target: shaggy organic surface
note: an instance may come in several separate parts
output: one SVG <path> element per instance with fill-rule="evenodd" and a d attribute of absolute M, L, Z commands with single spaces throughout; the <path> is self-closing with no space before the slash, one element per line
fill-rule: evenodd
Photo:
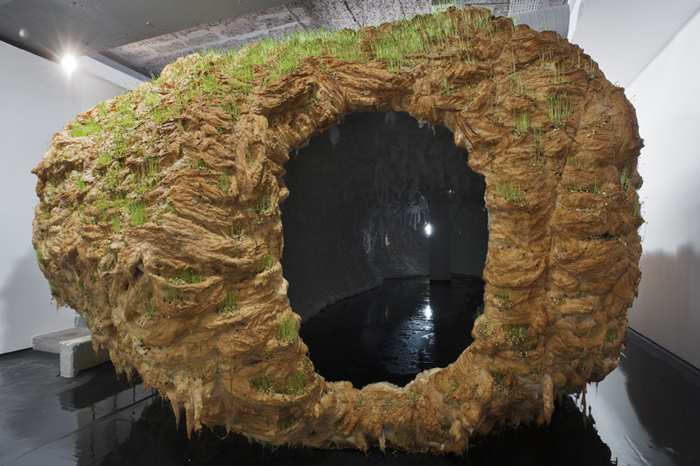
<path fill-rule="evenodd" d="M 498 425 L 549 421 L 556 395 L 583 391 L 588 380 L 599 380 L 616 367 L 627 329 L 626 313 L 635 298 L 640 253 L 637 159 L 641 145 L 634 111 L 621 89 L 610 84 L 587 55 L 553 32 L 538 33 L 478 9 L 467 9 L 354 31 L 307 33 L 282 45 L 266 42 L 230 55 L 213 53 L 186 57 L 166 68 L 160 78 L 91 109 L 54 136 L 51 147 L 34 173 L 39 177 L 33 239 L 39 263 L 58 302 L 73 307 L 88 320 L 94 343 L 108 348 L 116 369 L 139 374 L 171 401 L 177 414 L 184 407 L 189 429 L 221 425 L 263 442 L 300 444 L 318 447 L 384 447 L 463 453 L 471 435 L 488 432 Z M 357 389 L 347 382 L 329 383 L 316 373 L 297 332 L 299 319 L 289 306 L 281 267 L 282 229 L 278 204 L 289 195 L 282 179 L 287 154 L 352 112 L 399 110 L 435 126 L 444 125 L 453 130 L 455 144 L 468 150 L 470 167 L 485 177 L 490 242 L 484 271 L 486 308 L 471 330 L 475 340 L 452 365 L 423 372 L 404 388 L 381 382 Z"/>

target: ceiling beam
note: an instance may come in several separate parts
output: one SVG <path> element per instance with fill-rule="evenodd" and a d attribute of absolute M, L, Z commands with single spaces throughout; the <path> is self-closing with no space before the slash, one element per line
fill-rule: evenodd
<path fill-rule="evenodd" d="M 0 0 L 0 40 L 53 60 L 58 60 L 62 54 L 71 53 L 78 56 L 96 53 L 126 44 L 228 18 L 288 3 L 289 0 L 120 0 Z"/>

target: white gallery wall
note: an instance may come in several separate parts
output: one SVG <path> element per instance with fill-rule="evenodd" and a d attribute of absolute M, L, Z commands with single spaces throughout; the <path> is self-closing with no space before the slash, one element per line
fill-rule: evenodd
<path fill-rule="evenodd" d="M 658 53 L 659 54 L 700 7 L 700 0 L 672 0 L 665 2 L 654 0 L 568 0 L 571 10 L 569 37 L 570 42 L 580 45 L 599 65 L 610 81 L 627 87 Z"/>
<path fill-rule="evenodd" d="M 630 326 L 642 334 L 695 366 L 700 367 L 700 236 L 700 152 L 697 140 L 700 124 L 700 0 L 676 0 L 664 4 L 649 0 L 573 0 L 572 5 L 572 24 L 577 23 L 570 33 L 570 41 L 578 44 L 597 61 L 609 80 L 619 82 L 636 108 L 641 135 L 645 143 L 639 162 L 639 171 L 645 181 L 640 192 L 646 224 L 639 230 L 643 237 L 642 276 L 638 297 L 629 313 Z"/>
<path fill-rule="evenodd" d="M 698 12 L 672 41 L 628 87 L 628 95 L 633 95 L 641 132 L 645 142 L 639 170 L 645 182 L 639 194 L 644 202 L 643 213 L 647 224 L 643 230 L 642 282 L 639 291 L 639 296 L 629 314 L 631 326 L 670 351 L 696 366 L 700 367 L 700 255 L 700 147 L 697 141 L 700 128 L 700 14 Z"/>
<path fill-rule="evenodd" d="M 90 73 L 78 71 L 69 76 L 60 65 L 0 42 L 0 186 L 0 354 L 31 347 L 32 336 L 73 326 L 74 311 L 66 308 L 57 309 L 51 298 L 48 284 L 38 267 L 35 252 L 31 244 L 32 220 L 38 199 L 35 192 L 36 177 L 29 171 L 39 163 L 53 134 L 61 130 L 66 123 L 102 100 L 113 97 L 120 90 L 118 85 L 133 85 L 135 80 L 116 72 L 100 73 L 100 65 L 83 58 L 79 63 L 92 66 Z"/>

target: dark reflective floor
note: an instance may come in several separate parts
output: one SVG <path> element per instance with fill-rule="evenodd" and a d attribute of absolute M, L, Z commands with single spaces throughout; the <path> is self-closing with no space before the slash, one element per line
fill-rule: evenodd
<path fill-rule="evenodd" d="M 321 451 L 284 447 L 275 449 L 257 444 L 251 444 L 242 436 L 224 436 L 219 431 L 205 429 L 201 436 L 188 440 L 184 425 L 176 426 L 171 407 L 150 390 L 143 391 L 138 379 L 133 386 L 117 378 L 110 363 L 80 373 L 75 379 L 58 378 L 58 355 L 27 350 L 0 356 L 0 465 L 113 465 L 326 464 L 330 465 L 399 464 L 404 465 L 465 464 L 464 458 L 372 450 L 368 455 L 353 451 Z M 585 416 L 581 411 L 581 403 L 566 397 L 556 409 L 551 424 L 542 428 L 523 427 L 472 440 L 467 465 L 700 465 L 700 372 L 631 331 L 618 368 L 597 386 L 589 386 Z M 444 365 L 445 352 L 464 350 L 440 341 L 440 335 L 464 335 L 468 321 L 449 320 L 445 330 L 434 318 L 442 311 L 433 299 L 445 295 L 417 280 L 418 311 L 389 312 L 397 321 L 367 314 L 373 305 L 361 297 L 359 314 L 381 329 L 373 338 L 395 337 L 396 343 L 375 342 L 375 347 L 386 354 L 396 356 L 385 364 L 373 364 L 378 373 L 366 376 L 375 379 L 381 375 L 402 376 L 423 368 L 422 364 Z M 353 342 L 342 331 L 329 329 L 324 333 L 333 338 L 344 338 L 340 347 Z M 432 319 L 425 319 L 425 294 L 430 290 Z M 430 337 L 426 320 L 432 320 L 436 332 Z M 450 303 L 464 302 L 450 291 Z M 318 351 L 311 356 L 315 361 L 320 360 Z M 420 343 L 411 350 L 407 342 Z M 400 367 L 400 361 L 406 361 L 406 369 Z M 383 311 L 386 305 L 373 307 Z"/>
<path fill-rule="evenodd" d="M 316 370 L 329 381 L 350 380 L 357 388 L 374 382 L 387 381 L 402 386 L 414 379 L 416 373 L 436 367 L 444 367 L 454 361 L 472 341 L 471 332 L 478 307 L 483 304 L 484 281 L 476 277 L 454 277 L 450 283 L 430 283 L 426 277 L 385 280 L 380 287 L 330 305 L 301 326 L 300 335 L 309 348 Z M 342 359 L 342 366 L 336 363 Z"/>

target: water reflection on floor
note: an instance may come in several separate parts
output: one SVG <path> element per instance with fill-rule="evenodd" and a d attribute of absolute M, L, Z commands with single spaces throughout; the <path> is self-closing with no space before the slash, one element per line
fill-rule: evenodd
<path fill-rule="evenodd" d="M 471 332 L 477 309 L 483 302 L 483 281 L 476 277 L 454 277 L 450 283 L 431 283 L 424 277 L 385 280 L 381 286 L 365 293 L 344 300 L 324 308 L 319 314 L 302 325 L 300 335 L 309 348 L 316 370 L 329 381 L 350 380 L 357 388 L 380 380 L 404 385 L 413 379 L 418 372 L 436 367 L 443 367 L 453 362 L 472 341 Z"/>
<path fill-rule="evenodd" d="M 367 454 L 351 450 L 314 450 L 286 447 L 274 448 L 249 441 L 242 435 L 227 435 L 220 429 L 204 429 L 201 435 L 188 438 L 184 421 L 177 427 L 171 407 L 151 390 L 144 391 L 138 379 L 132 384 L 117 378 L 110 362 L 83 372 L 71 380 L 58 377 L 58 355 L 27 350 L 0 356 L 0 465 L 121 465 L 296 465 L 300 464 L 363 465 L 377 464 L 408 465 L 465 464 L 463 457 L 371 450 Z M 551 425 L 539 427 L 527 426 L 504 430 L 482 438 L 472 438 L 467 464 L 473 466 L 495 465 L 534 466 L 654 465 L 696 466 L 700 464 L 700 372 L 631 330 L 618 368 L 598 385 L 589 386 L 586 411 L 570 396 L 557 403 Z M 471 326 L 469 312 L 442 313 L 435 297 L 457 309 L 474 304 L 460 291 L 431 287 L 417 279 L 401 299 L 387 295 L 383 305 L 366 298 L 358 298 L 363 305 L 354 311 L 361 322 L 353 332 L 339 324 L 326 331 L 345 347 L 361 339 L 364 357 L 353 363 L 360 377 L 375 380 L 382 376 L 405 378 L 415 371 L 453 361 L 466 345 L 464 337 Z M 343 366 L 338 378 L 348 378 L 344 359 L 337 359 L 335 366 Z M 394 359 L 385 361 L 371 356 L 371 348 Z M 423 303 L 411 310 L 395 303 L 410 301 Z M 325 359 L 320 348 L 312 356 L 315 362 Z M 457 346 L 442 339 L 459 336 Z M 390 310 L 376 314 L 372 309 Z"/>

